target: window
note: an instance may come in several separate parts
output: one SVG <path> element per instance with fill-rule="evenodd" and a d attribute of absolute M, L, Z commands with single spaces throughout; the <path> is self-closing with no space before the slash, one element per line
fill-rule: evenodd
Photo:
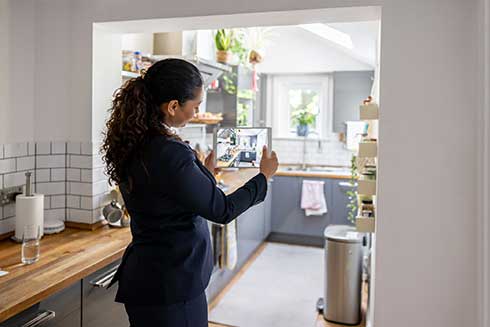
<path fill-rule="evenodd" d="M 309 120 L 310 125 L 308 138 L 328 138 L 332 132 L 332 79 L 330 74 L 312 74 L 310 75 L 276 75 L 271 78 L 270 87 L 271 93 L 268 106 L 273 110 L 269 110 L 268 120 L 274 128 L 273 131 L 274 137 L 281 138 L 292 138 L 297 137 L 297 132 L 298 118 L 300 113 L 308 112 L 314 115 Z"/>

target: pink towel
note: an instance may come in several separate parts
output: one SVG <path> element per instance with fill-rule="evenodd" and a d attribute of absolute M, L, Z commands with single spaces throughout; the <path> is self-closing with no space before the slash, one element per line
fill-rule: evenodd
<path fill-rule="evenodd" d="M 322 181 L 303 180 L 302 189 L 301 204 L 301 208 L 305 210 L 306 216 L 315 215 L 322 215 L 327 212 L 327 206 L 324 193 L 324 182 Z"/>

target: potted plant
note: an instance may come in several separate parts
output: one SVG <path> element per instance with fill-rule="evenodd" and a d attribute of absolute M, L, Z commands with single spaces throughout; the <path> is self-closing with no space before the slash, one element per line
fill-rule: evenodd
<path fill-rule="evenodd" d="M 298 136 L 307 136 L 309 133 L 309 126 L 313 125 L 316 119 L 316 115 L 306 108 L 302 108 L 295 111 L 294 111 L 292 115 L 293 123 L 297 124 L 297 129 L 296 131 Z"/>
<path fill-rule="evenodd" d="M 215 39 L 215 43 L 217 51 L 216 55 L 217 57 L 217 61 L 220 62 L 225 63 L 229 62 L 231 55 L 230 49 L 231 49 L 233 38 L 233 31 L 224 29 L 220 29 L 216 31 Z"/>

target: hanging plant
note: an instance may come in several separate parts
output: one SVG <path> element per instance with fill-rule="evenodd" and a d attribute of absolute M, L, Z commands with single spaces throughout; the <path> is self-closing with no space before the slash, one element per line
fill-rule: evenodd
<path fill-rule="evenodd" d="M 347 218 L 349 222 L 354 224 L 356 219 L 358 206 L 357 199 L 357 191 L 356 191 L 358 171 L 357 162 L 357 158 L 354 154 L 351 159 L 351 174 L 350 183 L 351 189 L 346 192 L 349 200 L 347 207 L 349 209 Z"/>

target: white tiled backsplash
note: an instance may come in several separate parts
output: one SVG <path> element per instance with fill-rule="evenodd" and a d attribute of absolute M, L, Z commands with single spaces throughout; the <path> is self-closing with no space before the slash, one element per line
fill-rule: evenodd
<path fill-rule="evenodd" d="M 336 139 L 324 140 L 317 140 L 311 139 L 306 141 L 306 148 L 305 163 L 312 165 L 321 165 L 344 166 L 350 167 L 351 158 L 353 153 L 345 148 L 344 144 Z M 272 148 L 277 154 L 281 164 L 303 164 L 303 139 L 294 139 L 274 138 L 272 141 Z M 197 143 L 204 145 L 203 150 L 208 146 L 212 147 L 212 133 L 207 133 L 204 139 L 202 133 L 199 129 L 186 129 L 180 131 L 181 138 L 188 141 L 193 146 Z"/>
<path fill-rule="evenodd" d="M 30 171 L 34 173 L 32 179 L 34 191 L 45 195 L 44 211 L 45 217 L 54 217 L 64 220 L 85 223 L 95 223 L 102 218 L 101 209 L 109 200 L 107 196 L 110 190 L 99 150 L 99 145 L 88 142 L 81 142 L 50 141 L 46 142 L 29 142 L 0 145 L 0 187 L 3 188 L 12 186 L 25 185 L 25 172 Z M 15 204 L 0 207 L 0 234 L 15 230 Z"/>
<path fill-rule="evenodd" d="M 306 153 L 304 157 L 304 163 L 311 165 L 321 165 L 344 166 L 350 167 L 352 152 L 346 149 L 345 148 L 343 143 L 337 140 L 312 140 L 306 140 Z M 273 149 L 277 154 L 281 164 L 303 164 L 303 150 L 305 145 L 303 139 L 272 139 L 272 145 Z"/>

